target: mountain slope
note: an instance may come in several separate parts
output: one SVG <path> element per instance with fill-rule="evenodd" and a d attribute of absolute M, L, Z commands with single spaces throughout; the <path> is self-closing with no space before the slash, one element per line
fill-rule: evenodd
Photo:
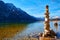
<path fill-rule="evenodd" d="M 38 20 L 36 18 L 29 15 L 25 12 L 19 8 L 16 8 L 13 4 L 9 3 L 5 3 L 2 1 L 0 1 L 0 22 L 33 22 Z"/>

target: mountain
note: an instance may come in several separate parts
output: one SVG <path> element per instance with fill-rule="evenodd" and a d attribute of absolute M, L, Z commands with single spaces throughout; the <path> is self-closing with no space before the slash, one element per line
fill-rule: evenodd
<path fill-rule="evenodd" d="M 15 7 L 12 3 L 5 3 L 2 1 L 0 1 L 0 22 L 33 22 L 38 21 L 38 19 L 34 17 L 29 15 L 24 11 L 19 8 Z"/>
<path fill-rule="evenodd" d="M 36 18 L 40 21 L 44 21 L 45 19 L 45 17 Z"/>
<path fill-rule="evenodd" d="M 51 17 L 50 20 L 53 21 L 59 20 L 60 22 L 60 16 L 53 16 L 55 17 Z"/>

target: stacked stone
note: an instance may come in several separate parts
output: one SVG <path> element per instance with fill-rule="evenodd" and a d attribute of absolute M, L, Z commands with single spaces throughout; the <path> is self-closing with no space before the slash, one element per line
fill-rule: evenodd
<path fill-rule="evenodd" d="M 50 30 L 50 24 L 49 13 L 48 4 L 46 7 L 45 19 L 44 28 L 44 32 L 42 36 L 44 37 L 48 37 L 53 38 L 56 36 L 55 32 L 52 30 Z"/>
<path fill-rule="evenodd" d="M 49 13 L 48 4 L 46 7 L 45 19 L 44 28 L 44 32 L 43 36 L 46 36 L 44 35 L 50 32 L 50 28 L 49 19 Z"/>

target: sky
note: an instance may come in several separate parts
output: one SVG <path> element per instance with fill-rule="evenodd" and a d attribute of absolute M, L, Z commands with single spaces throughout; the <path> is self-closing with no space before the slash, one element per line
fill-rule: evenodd
<path fill-rule="evenodd" d="M 11 3 L 15 5 L 16 7 L 20 8 L 26 12 L 30 15 L 37 17 L 44 17 L 45 9 L 46 11 L 45 6 L 48 5 L 49 7 L 50 18 L 51 17 L 56 16 L 60 16 L 60 0 L 2 0 L 6 3 Z"/>

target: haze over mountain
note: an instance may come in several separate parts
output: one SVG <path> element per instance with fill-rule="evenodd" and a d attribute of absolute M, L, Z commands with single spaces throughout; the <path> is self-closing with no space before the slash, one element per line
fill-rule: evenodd
<path fill-rule="evenodd" d="M 0 22 L 31 22 L 38 21 L 38 19 L 34 17 L 29 15 L 24 11 L 19 8 L 15 7 L 12 3 L 5 3 L 2 1 L 0 1 Z"/>

